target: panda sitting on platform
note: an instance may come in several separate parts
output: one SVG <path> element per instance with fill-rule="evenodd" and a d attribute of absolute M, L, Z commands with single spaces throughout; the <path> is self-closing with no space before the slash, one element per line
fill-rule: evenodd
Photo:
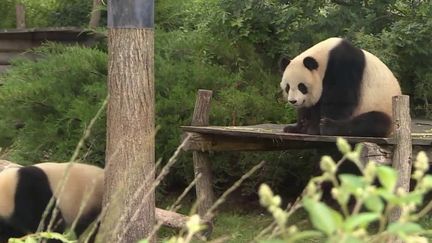
<path fill-rule="evenodd" d="M 41 163 L 33 166 L 29 166 L 14 168 L 7 168 L 0 172 L 0 243 L 7 242 L 9 238 L 15 238 L 24 236 L 28 234 L 36 232 L 44 212 L 52 196 L 56 198 L 59 211 L 55 226 L 51 231 L 63 233 L 67 227 L 68 229 L 76 221 L 75 233 L 80 236 L 86 229 L 97 217 L 101 210 L 102 202 L 104 173 L 103 169 L 94 166 L 83 164 L 73 163 L 70 168 L 66 183 L 63 182 L 64 173 L 70 164 L 68 163 Z M 55 193 L 60 183 L 64 183 L 64 187 L 61 194 Z M 49 215 L 44 222 L 45 229 L 51 220 Z M 84 207 L 81 215 L 79 212 L 82 204 Z"/>
<path fill-rule="evenodd" d="M 402 94 L 399 83 L 387 66 L 375 56 L 368 52 L 355 47 L 347 41 L 341 38 L 330 38 L 315 45 L 291 60 L 281 59 L 280 66 L 283 76 L 280 85 L 288 102 L 298 110 L 297 124 L 284 127 L 284 132 L 327 135 L 337 135 L 371 137 L 386 137 L 392 132 L 392 97 Z"/>

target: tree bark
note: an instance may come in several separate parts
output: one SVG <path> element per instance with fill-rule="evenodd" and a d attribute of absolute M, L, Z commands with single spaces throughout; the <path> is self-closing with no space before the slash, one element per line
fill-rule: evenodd
<path fill-rule="evenodd" d="M 92 11 L 90 16 L 89 27 L 92 28 L 97 28 L 99 25 L 100 20 L 101 16 L 101 9 L 100 11 L 101 4 L 101 0 L 93 0 L 93 4 Z"/>
<path fill-rule="evenodd" d="M 98 236 L 98 242 L 135 242 L 146 237 L 153 230 L 155 219 L 155 199 L 153 191 L 146 199 L 144 194 L 149 192 L 155 176 L 155 111 L 154 105 L 155 101 L 154 92 L 154 29 L 127 29 L 113 28 L 108 30 L 109 64 L 108 89 L 109 93 L 107 120 L 107 148 L 106 153 L 104 206 L 107 207 L 106 213 L 102 220 L 101 229 Z"/>
<path fill-rule="evenodd" d="M 189 217 L 175 212 L 169 211 L 162 209 L 156 208 L 155 214 L 158 221 L 162 222 L 163 225 L 173 228 L 177 228 L 181 229 L 185 227 L 186 223 L 189 219 Z"/>
<path fill-rule="evenodd" d="M 16 6 L 16 28 L 18 29 L 22 29 L 26 28 L 25 13 L 25 7 L 23 3 L 19 2 L 17 2 L 15 6 Z"/>

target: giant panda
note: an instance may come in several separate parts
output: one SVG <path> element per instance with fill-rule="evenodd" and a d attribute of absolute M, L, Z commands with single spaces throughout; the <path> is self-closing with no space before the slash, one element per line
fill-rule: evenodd
<path fill-rule="evenodd" d="M 292 133 L 300 133 L 320 135 L 343 136 L 380 137 L 388 136 L 392 130 L 392 97 L 402 94 L 398 81 L 388 67 L 374 55 L 364 50 L 355 47 L 345 39 L 333 37 L 318 43 L 291 60 L 282 57 L 280 64 L 280 68 L 283 74 L 280 86 L 287 102 L 297 109 L 298 117 L 296 125 L 287 125 L 283 132 Z"/>
<path fill-rule="evenodd" d="M 78 163 L 55 163 L 49 162 L 29 166 L 14 168 L 8 168 L 0 172 L 0 243 L 6 242 L 10 237 L 21 237 L 30 233 L 36 232 L 44 211 L 53 195 L 57 201 L 57 206 L 59 213 L 56 219 L 55 228 L 51 231 L 60 232 L 64 232 L 66 228 L 70 227 L 77 218 L 81 205 L 85 205 L 75 227 L 75 232 L 79 237 L 86 229 L 97 217 L 100 213 L 103 193 L 103 185 L 104 173 L 103 169 L 90 165 Z M 70 166 L 69 172 L 63 191 L 59 194 L 57 188 L 63 180 L 65 171 Z M 49 216 L 45 222 L 45 228 L 51 220 Z"/>

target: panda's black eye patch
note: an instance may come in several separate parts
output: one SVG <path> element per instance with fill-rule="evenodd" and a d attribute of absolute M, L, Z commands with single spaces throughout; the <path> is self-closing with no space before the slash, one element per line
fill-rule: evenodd
<path fill-rule="evenodd" d="M 288 93 L 290 88 L 289 84 L 287 84 L 285 88 L 286 93 Z"/>
<path fill-rule="evenodd" d="M 298 89 L 302 94 L 306 94 L 308 93 L 308 89 L 305 84 L 301 83 L 299 84 L 298 85 Z"/>

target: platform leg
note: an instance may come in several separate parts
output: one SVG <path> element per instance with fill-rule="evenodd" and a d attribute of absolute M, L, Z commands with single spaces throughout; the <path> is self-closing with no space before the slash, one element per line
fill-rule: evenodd
<path fill-rule="evenodd" d="M 402 189 L 406 192 L 409 192 L 412 163 L 411 119 L 409 109 L 409 96 L 405 95 L 393 97 L 393 106 L 394 132 L 394 136 L 396 140 L 393 153 L 393 166 L 398 172 L 399 178 L 396 187 Z M 393 222 L 399 219 L 401 212 L 401 208 L 397 208 L 392 211 L 389 217 L 389 221 Z M 393 237 L 389 242 L 395 243 L 404 242 L 400 239 Z"/>
<path fill-rule="evenodd" d="M 211 166 L 207 153 L 198 151 L 194 151 L 193 153 L 194 173 L 196 178 L 201 173 L 201 177 L 197 180 L 196 187 L 196 192 L 198 200 L 198 212 L 201 217 L 205 215 L 214 202 L 214 196 L 212 179 Z M 192 122 L 192 126 L 204 126 L 209 124 L 209 119 L 210 107 L 212 95 L 212 91 L 208 90 L 199 90 L 197 95 Z"/>

